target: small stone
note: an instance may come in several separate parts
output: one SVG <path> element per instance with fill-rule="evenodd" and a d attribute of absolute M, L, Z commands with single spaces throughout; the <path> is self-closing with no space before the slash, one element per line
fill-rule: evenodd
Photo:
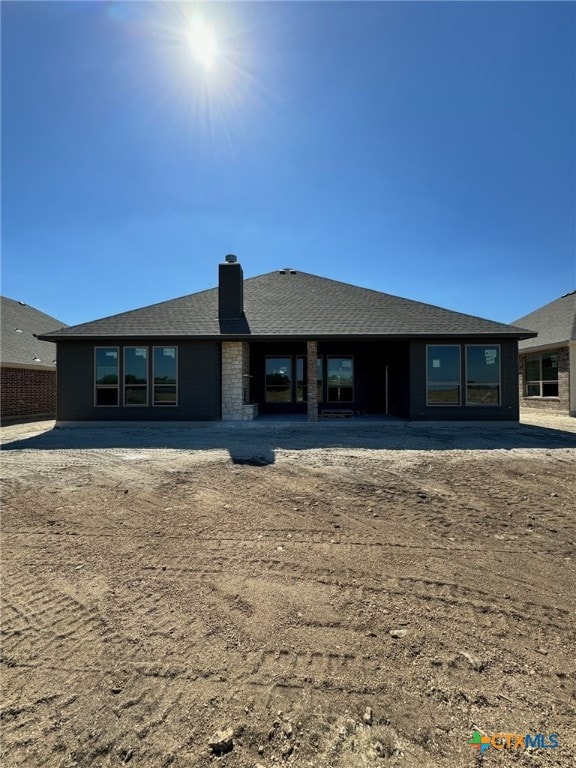
<path fill-rule="evenodd" d="M 363 721 L 368 725 L 372 725 L 373 717 L 373 711 L 371 707 L 366 707 L 366 708 L 363 714 Z"/>
<path fill-rule="evenodd" d="M 264 746 L 263 745 L 259 745 L 257 750 L 259 755 L 263 755 L 265 750 Z"/>
<path fill-rule="evenodd" d="M 283 726 L 283 731 L 285 736 L 290 739 L 293 735 L 293 728 L 291 723 L 290 722 L 286 722 Z"/>
<path fill-rule="evenodd" d="M 282 756 L 285 758 L 289 757 L 292 753 L 294 749 L 294 747 L 293 743 L 287 743 L 282 750 Z"/>
<path fill-rule="evenodd" d="M 538 653 L 543 654 L 541 655 L 546 655 L 548 654 L 548 650 L 546 648 L 540 647 L 536 649 Z"/>
<path fill-rule="evenodd" d="M 482 671 L 483 666 L 482 662 L 472 655 L 466 652 L 459 652 L 462 657 L 466 659 L 466 660 L 475 671 Z"/>
<path fill-rule="evenodd" d="M 407 630 L 403 629 L 393 629 L 395 630 L 390 630 L 389 633 L 393 638 L 399 639 L 404 638 L 407 634 Z"/>
<path fill-rule="evenodd" d="M 367 638 L 368 637 L 377 637 L 377 633 L 373 632 L 374 631 L 370 631 L 366 633 Z"/>
<path fill-rule="evenodd" d="M 215 732 L 210 738 L 208 744 L 212 752 L 216 755 L 221 755 L 232 751 L 234 745 L 233 738 L 233 728 L 228 728 Z"/>
<path fill-rule="evenodd" d="M 120 693 L 121 693 L 122 689 L 123 688 L 119 687 L 115 686 L 110 689 L 111 693 L 116 695 Z"/>

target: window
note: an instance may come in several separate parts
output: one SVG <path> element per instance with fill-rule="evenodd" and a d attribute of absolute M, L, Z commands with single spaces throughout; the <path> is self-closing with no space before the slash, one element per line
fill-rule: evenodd
<path fill-rule="evenodd" d="M 177 347 L 154 347 L 153 352 L 153 406 L 177 406 L 177 388 L 178 368 Z"/>
<path fill-rule="evenodd" d="M 466 406 L 500 405 L 500 345 L 468 345 L 466 349 Z"/>
<path fill-rule="evenodd" d="M 265 402 L 281 403 L 292 402 L 292 357 L 266 357 L 265 372 Z"/>
<path fill-rule="evenodd" d="M 427 405 L 460 405 L 460 347 L 455 345 L 428 345 L 427 350 Z"/>
<path fill-rule="evenodd" d="M 118 406 L 118 384 L 119 380 L 118 371 L 118 347 L 95 347 L 95 406 Z"/>
<path fill-rule="evenodd" d="M 306 358 L 299 355 L 296 359 L 296 402 L 303 402 L 307 401 L 307 369 Z M 317 357 L 317 398 L 318 402 L 322 402 L 323 398 L 323 365 L 322 357 Z"/>
<path fill-rule="evenodd" d="M 354 359 L 351 357 L 328 357 L 327 364 L 327 398 L 328 402 L 353 402 L 354 398 Z"/>
<path fill-rule="evenodd" d="M 129 406 L 148 406 L 148 347 L 124 347 L 124 405 Z"/>
<path fill-rule="evenodd" d="M 558 384 L 558 353 L 545 352 L 540 354 L 527 355 L 525 363 L 525 395 L 528 397 L 558 397 L 559 393 Z"/>

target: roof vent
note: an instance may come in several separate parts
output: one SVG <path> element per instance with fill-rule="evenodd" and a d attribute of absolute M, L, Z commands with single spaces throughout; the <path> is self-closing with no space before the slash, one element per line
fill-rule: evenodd
<path fill-rule="evenodd" d="M 296 270 L 293 269 L 288 267 L 285 267 L 278 270 L 279 275 L 280 274 L 296 274 Z"/>
<path fill-rule="evenodd" d="M 22 333 L 22 330 L 20 328 L 16 328 L 15 331 L 18 333 Z"/>
<path fill-rule="evenodd" d="M 289 272 L 291 274 L 296 274 L 296 270 L 292 269 L 290 269 Z"/>
<path fill-rule="evenodd" d="M 39 357 L 35 356 L 33 358 L 34 363 L 35 362 L 39 362 L 42 360 Z"/>
<path fill-rule="evenodd" d="M 236 255 L 232 254 L 229 254 L 225 256 L 225 262 L 229 264 L 233 264 L 237 263 L 237 259 Z"/>
<path fill-rule="evenodd" d="M 278 272 L 280 274 L 286 274 L 286 269 L 279 269 Z"/>
<path fill-rule="evenodd" d="M 26 303 L 22 302 L 23 301 L 18 301 L 19 305 L 23 306 L 27 306 Z"/>

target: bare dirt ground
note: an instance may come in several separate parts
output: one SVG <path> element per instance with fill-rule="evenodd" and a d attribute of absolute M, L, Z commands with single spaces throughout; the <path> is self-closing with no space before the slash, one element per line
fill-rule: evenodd
<path fill-rule="evenodd" d="M 534 416 L 519 426 L 405 424 L 265 426 L 246 428 L 45 430 L 51 424 L 4 428 L 2 544 L 2 765 L 61 768 L 110 766 L 251 768 L 262 766 L 453 768 L 489 763 L 500 766 L 573 766 L 576 752 L 576 686 L 574 598 L 576 535 L 576 420 Z M 473 731 L 558 734 L 558 749 L 488 749 L 483 757 L 467 744 Z M 217 756 L 208 745 L 213 732 L 232 729 L 232 751 Z"/>

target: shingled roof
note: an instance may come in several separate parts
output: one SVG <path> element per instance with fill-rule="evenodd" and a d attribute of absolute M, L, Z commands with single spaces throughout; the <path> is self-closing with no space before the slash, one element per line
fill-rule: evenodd
<path fill-rule="evenodd" d="M 39 340 L 38 335 L 43 332 L 62 327 L 62 322 L 20 301 L 0 296 L 1 320 L 1 364 L 8 365 L 24 366 L 34 368 L 55 368 L 56 348 L 55 343 Z"/>
<path fill-rule="evenodd" d="M 576 290 L 553 301 L 516 321 L 518 325 L 533 328 L 538 332 L 537 338 L 525 340 L 519 345 L 520 351 L 555 346 L 567 345 L 569 341 L 576 341 Z"/>
<path fill-rule="evenodd" d="M 482 336 L 490 335 L 512 338 L 525 338 L 533 335 L 531 331 L 418 302 L 306 273 L 283 270 L 244 280 L 244 319 L 218 319 L 218 288 L 212 289 L 46 334 L 42 338 L 53 340 L 138 337 L 220 339 L 316 338 L 342 337 L 357 338 L 387 338 Z"/>

